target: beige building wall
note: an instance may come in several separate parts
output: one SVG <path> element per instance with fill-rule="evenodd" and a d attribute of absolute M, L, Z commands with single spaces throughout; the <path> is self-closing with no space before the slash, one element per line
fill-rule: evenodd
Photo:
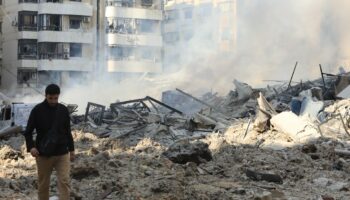
<path fill-rule="evenodd" d="M 96 0 L 82 0 L 82 2 L 74 2 L 65 0 L 61 3 L 21 3 L 17 0 L 2 0 L 3 4 L 1 7 L 2 12 L 0 13 L 3 19 L 1 41 L 3 41 L 3 67 L 1 71 L 1 89 L 10 90 L 26 87 L 41 87 L 41 80 L 49 81 L 54 80 L 51 75 L 53 74 L 57 82 L 62 85 L 71 83 L 80 73 L 83 76 L 92 71 L 95 65 L 96 47 L 96 19 Z M 81 57 L 76 57 L 46 58 L 39 56 L 39 50 L 37 50 L 38 55 L 37 59 L 18 58 L 18 40 L 32 39 L 37 40 L 38 45 L 46 43 L 61 43 L 69 49 L 69 43 L 80 43 L 82 47 Z M 37 20 L 37 25 L 39 28 L 39 15 L 43 14 L 52 15 L 61 15 L 61 24 L 62 30 L 58 31 L 44 30 L 39 29 L 38 31 L 19 30 L 19 11 L 33 11 L 38 13 Z M 32 81 L 28 84 L 19 84 L 19 71 L 29 71 L 33 74 L 30 77 L 38 81 Z M 78 16 L 85 20 L 81 25 L 81 29 L 74 29 L 70 28 L 70 16 Z M 49 76 L 41 79 L 38 77 Z"/>

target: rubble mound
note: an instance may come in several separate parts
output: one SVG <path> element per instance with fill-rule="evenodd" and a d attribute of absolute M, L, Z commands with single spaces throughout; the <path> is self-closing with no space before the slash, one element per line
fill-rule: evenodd
<path fill-rule="evenodd" d="M 176 163 L 182 164 L 186 164 L 188 162 L 193 162 L 197 164 L 212 160 L 212 156 L 211 152 L 208 147 L 209 147 L 209 145 L 205 143 L 201 142 L 196 142 L 192 143 L 188 141 L 182 141 L 175 143 L 168 148 L 169 149 L 162 154 L 172 161 Z"/>
<path fill-rule="evenodd" d="M 3 160 L 11 159 L 12 160 L 18 160 L 19 158 L 23 159 L 24 157 L 21 152 L 15 150 L 10 147 L 11 146 L 5 145 L 4 147 L 0 149 L 0 159 Z"/>

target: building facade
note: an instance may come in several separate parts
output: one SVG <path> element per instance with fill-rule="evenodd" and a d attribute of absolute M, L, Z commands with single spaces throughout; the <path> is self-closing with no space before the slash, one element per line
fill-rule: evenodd
<path fill-rule="evenodd" d="M 170 72 L 175 70 L 179 63 L 185 63 L 187 59 L 191 59 L 197 55 L 204 55 L 207 50 L 211 50 L 216 53 L 223 54 L 225 53 L 230 54 L 234 52 L 236 45 L 236 21 L 236 0 L 166 0 L 164 10 L 165 14 L 164 21 L 164 29 L 163 33 L 164 43 L 164 55 L 163 59 L 164 65 L 164 70 Z"/>
<path fill-rule="evenodd" d="M 99 52 L 104 52 L 105 64 L 108 73 L 121 74 L 131 73 L 135 74 L 142 73 L 160 73 L 162 70 L 162 45 L 163 47 L 162 34 L 163 6 L 163 0 L 106 0 L 104 6 L 105 8 L 103 21 L 105 34 L 102 34 L 102 39 L 100 40 L 104 42 L 105 49 Z"/>
<path fill-rule="evenodd" d="M 2 0 L 1 10 L 2 22 L 2 35 L 1 35 L 3 51 L 2 55 L 1 84 L 1 89 L 28 88 L 40 88 L 52 82 L 62 85 L 74 83 L 74 80 L 79 77 L 79 80 L 93 70 L 95 53 L 95 21 L 96 10 L 94 10 L 94 0 Z"/>

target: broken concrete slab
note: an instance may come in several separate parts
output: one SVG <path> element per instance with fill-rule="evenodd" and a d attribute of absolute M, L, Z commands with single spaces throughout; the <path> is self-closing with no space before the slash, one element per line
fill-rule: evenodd
<path fill-rule="evenodd" d="M 254 124 L 255 129 L 260 132 L 262 132 L 268 129 L 269 127 L 269 120 L 270 120 L 272 116 L 276 115 L 277 113 L 271 105 L 266 99 L 261 92 L 260 94 L 259 92 L 258 105 L 259 106 L 258 108 L 257 115 Z"/>
<path fill-rule="evenodd" d="M 314 128 L 312 123 L 311 123 L 306 120 L 304 120 L 293 113 L 294 112 L 288 111 L 290 112 L 283 112 L 272 117 L 271 120 L 271 125 L 277 130 L 285 133 L 295 141 L 298 142 L 306 141 L 315 139 L 319 137 L 320 137 L 320 135 L 317 130 L 317 129 Z"/>

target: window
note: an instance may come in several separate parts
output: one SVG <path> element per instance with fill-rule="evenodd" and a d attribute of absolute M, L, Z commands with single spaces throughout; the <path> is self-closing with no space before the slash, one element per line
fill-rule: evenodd
<path fill-rule="evenodd" d="M 123 34 L 135 34 L 135 29 L 136 31 L 135 24 L 135 20 L 127 18 L 108 18 L 107 21 L 108 25 L 107 32 Z"/>
<path fill-rule="evenodd" d="M 69 1 L 81 2 L 81 0 L 71 0 Z"/>
<path fill-rule="evenodd" d="M 18 27 L 19 31 L 37 31 L 37 12 L 25 11 L 21 11 L 19 12 L 18 13 L 19 17 L 19 22 Z"/>
<path fill-rule="evenodd" d="M 153 0 L 141 0 L 141 5 L 147 7 L 148 7 L 152 6 L 153 2 Z"/>
<path fill-rule="evenodd" d="M 39 30 L 44 30 L 57 31 L 61 31 L 62 29 L 61 25 L 62 19 L 61 15 L 56 15 L 42 14 L 40 15 L 39 16 Z"/>
<path fill-rule="evenodd" d="M 69 19 L 70 25 L 70 29 L 80 29 L 81 27 L 81 25 L 83 18 L 82 16 L 70 16 Z"/>
<path fill-rule="evenodd" d="M 37 81 L 37 71 L 32 69 L 18 69 L 17 74 L 17 80 L 18 84 L 25 84 L 36 83 Z"/>
<path fill-rule="evenodd" d="M 71 43 L 70 46 L 70 57 L 82 57 L 82 44 L 78 43 Z"/>
<path fill-rule="evenodd" d="M 18 41 L 18 59 L 36 59 L 37 57 L 37 40 L 29 39 L 21 39 L 19 40 Z"/>
<path fill-rule="evenodd" d="M 0 20 L 0 34 L 2 34 L 2 22 Z"/>

